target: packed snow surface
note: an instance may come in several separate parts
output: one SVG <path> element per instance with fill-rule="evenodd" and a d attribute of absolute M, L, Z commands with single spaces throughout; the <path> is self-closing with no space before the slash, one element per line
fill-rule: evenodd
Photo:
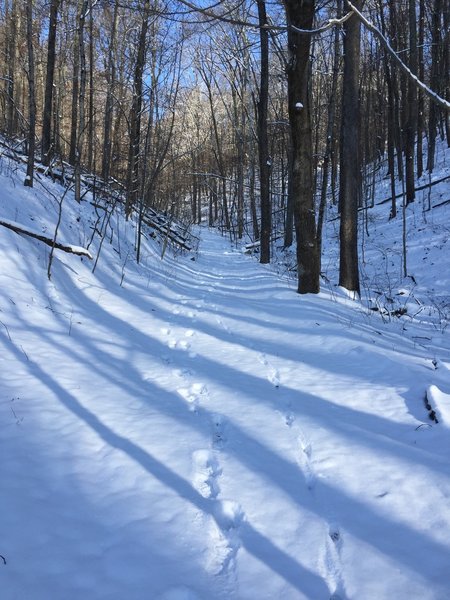
<path fill-rule="evenodd" d="M 104 220 L 107 238 L 102 244 L 93 226 L 96 216 L 88 201 L 78 205 L 68 196 L 63 207 L 62 238 L 100 255 L 93 273 L 94 262 L 57 251 L 50 282 L 46 276 L 49 247 L 5 229 L 0 229 L 0 491 L 0 596 L 2 600 L 323 600 L 447 600 L 450 596 L 450 356 L 447 332 L 434 328 L 425 346 L 339 293 L 302 297 L 269 267 L 260 265 L 216 233 L 202 227 L 198 254 L 161 260 L 155 243 L 146 243 L 141 264 L 133 262 L 133 225 L 118 219 Z M 2 179 L 0 215 L 51 235 L 57 218 L 58 204 L 40 185 L 27 191 L 10 175 Z M 429 420 L 425 399 L 436 408 L 439 423 Z"/>

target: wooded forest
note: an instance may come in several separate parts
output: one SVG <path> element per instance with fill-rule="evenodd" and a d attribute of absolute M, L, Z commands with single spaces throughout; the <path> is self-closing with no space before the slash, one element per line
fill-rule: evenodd
<path fill-rule="evenodd" d="M 260 263 L 270 263 L 272 243 L 297 247 L 298 292 L 315 294 L 319 289 L 323 222 L 330 206 L 338 207 L 340 218 L 340 285 L 358 294 L 358 213 L 373 204 L 376 174 L 387 166 L 391 192 L 385 218 L 401 218 L 406 206 L 415 200 L 416 180 L 428 171 L 431 185 L 438 137 L 450 145 L 450 0 L 229 0 L 208 4 L 192 0 L 1 0 L 0 32 L 1 62 L 1 122 L 3 152 L 13 152 L 27 161 L 26 186 L 33 186 L 37 170 L 55 178 L 70 177 L 78 202 L 81 198 L 80 177 L 92 173 L 97 191 L 122 201 L 127 215 L 143 219 L 149 208 L 183 221 L 219 227 L 233 239 L 248 239 L 260 253 Z"/>

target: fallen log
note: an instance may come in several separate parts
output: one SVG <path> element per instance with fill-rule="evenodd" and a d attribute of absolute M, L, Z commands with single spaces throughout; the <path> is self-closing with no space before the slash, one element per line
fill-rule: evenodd
<path fill-rule="evenodd" d="M 146 217 L 142 217 L 142 221 L 147 225 L 160 233 L 168 238 L 173 243 L 179 246 L 187 251 L 191 251 L 192 249 L 187 243 L 186 239 L 182 238 L 179 234 L 173 233 L 168 226 L 168 224 L 160 225 L 150 218 Z"/>
<path fill-rule="evenodd" d="M 70 244 L 64 244 L 56 241 L 48 237 L 29 229 L 24 226 L 11 221 L 0 219 L 0 225 L 13 231 L 18 234 L 23 234 L 38 240 L 51 247 L 60 250 L 77 255 L 86 257 L 92 260 L 93 258 L 90 252 L 86 249 L 82 247 Z"/>

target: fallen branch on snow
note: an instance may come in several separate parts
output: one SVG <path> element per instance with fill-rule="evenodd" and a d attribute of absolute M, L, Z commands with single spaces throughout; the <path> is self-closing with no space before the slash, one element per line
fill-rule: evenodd
<path fill-rule="evenodd" d="M 55 248 L 70 253 L 81 256 L 85 256 L 92 260 L 93 257 L 89 251 L 82 247 L 69 244 L 63 244 L 43 235 L 14 222 L 0 219 L 0 225 L 5 227 L 13 231 L 18 234 L 23 234 L 38 240 L 53 248 Z"/>

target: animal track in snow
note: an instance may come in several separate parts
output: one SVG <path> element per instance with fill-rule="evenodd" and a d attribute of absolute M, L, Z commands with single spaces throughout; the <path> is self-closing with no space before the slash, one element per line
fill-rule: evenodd
<path fill-rule="evenodd" d="M 323 567 L 325 574 L 325 578 L 331 593 L 330 600 L 344 600 L 345 598 L 340 552 L 341 554 L 342 537 L 339 526 L 332 521 L 326 519 L 327 507 L 323 506 L 320 511 L 325 517 L 326 538 L 324 542 L 323 557 Z M 312 465 L 312 458 L 313 450 L 311 442 L 307 439 L 303 432 L 299 430 L 298 435 L 298 439 L 300 447 L 299 458 L 299 465 L 305 479 L 308 490 L 313 493 L 316 485 L 317 478 Z M 315 496 L 316 502 L 321 502 L 316 492 Z"/>
<path fill-rule="evenodd" d="M 170 339 L 167 344 L 170 349 L 176 349 L 189 350 L 190 346 L 190 343 L 186 340 L 181 339 L 183 340 Z"/>
<path fill-rule="evenodd" d="M 293 423 L 295 422 L 295 418 L 293 414 L 289 412 L 285 416 L 285 422 L 288 427 L 292 427 Z"/>
<path fill-rule="evenodd" d="M 216 499 L 220 491 L 220 488 L 217 479 L 221 472 L 217 459 L 211 451 L 207 450 L 198 450 L 193 453 L 192 457 L 194 473 L 193 476 L 193 487 L 205 498 Z"/>
<path fill-rule="evenodd" d="M 227 440 L 225 432 L 225 428 L 222 416 L 217 414 L 213 414 L 211 418 L 212 440 L 212 445 L 214 448 L 221 449 L 224 445 Z"/>
<path fill-rule="evenodd" d="M 206 397 L 208 393 L 207 387 L 202 383 L 193 383 L 190 387 L 186 388 L 178 388 L 177 391 L 180 396 L 188 402 L 190 410 L 196 411 L 199 405 L 200 401 L 202 397 Z"/>
<path fill-rule="evenodd" d="M 235 560 L 241 545 L 239 537 L 239 528 L 245 517 L 245 515 L 240 505 L 236 502 L 232 500 L 216 500 L 213 511 L 215 524 L 212 531 L 216 533 L 215 546 L 215 562 L 218 567 L 217 573 L 231 575 L 235 573 Z"/>
<path fill-rule="evenodd" d="M 244 517 L 244 513 L 241 507 L 237 502 L 230 500 L 218 500 L 214 508 L 214 512 L 217 523 L 219 524 L 222 530 L 229 531 L 238 528 Z"/>
<path fill-rule="evenodd" d="M 271 365 L 267 359 L 265 354 L 261 354 L 257 357 L 260 363 L 267 368 L 267 374 L 266 376 L 268 380 L 275 388 L 279 388 L 280 384 L 280 378 L 278 370 Z"/>
<path fill-rule="evenodd" d="M 231 331 L 229 327 L 225 324 L 224 323 L 221 318 L 217 317 L 216 320 L 217 324 L 221 327 L 222 327 L 225 332 L 227 333 L 231 333 Z"/>
<path fill-rule="evenodd" d="M 313 490 L 316 482 L 316 478 L 313 470 L 311 464 L 311 460 L 312 450 L 311 443 L 307 441 L 303 434 L 299 432 L 298 438 L 301 451 L 299 454 L 299 464 L 302 472 L 304 476 L 307 487 L 311 492 Z"/>
<path fill-rule="evenodd" d="M 336 524 L 332 523 L 328 525 L 328 539 L 325 545 L 324 556 L 324 566 L 327 573 L 327 578 L 329 583 L 329 587 L 333 590 L 329 600 L 344 600 L 345 596 L 342 574 L 341 559 L 342 536 L 339 528 Z"/>
<path fill-rule="evenodd" d="M 192 375 L 192 371 L 186 368 L 180 368 L 172 370 L 172 374 L 177 377 L 184 379 L 189 376 Z"/>

